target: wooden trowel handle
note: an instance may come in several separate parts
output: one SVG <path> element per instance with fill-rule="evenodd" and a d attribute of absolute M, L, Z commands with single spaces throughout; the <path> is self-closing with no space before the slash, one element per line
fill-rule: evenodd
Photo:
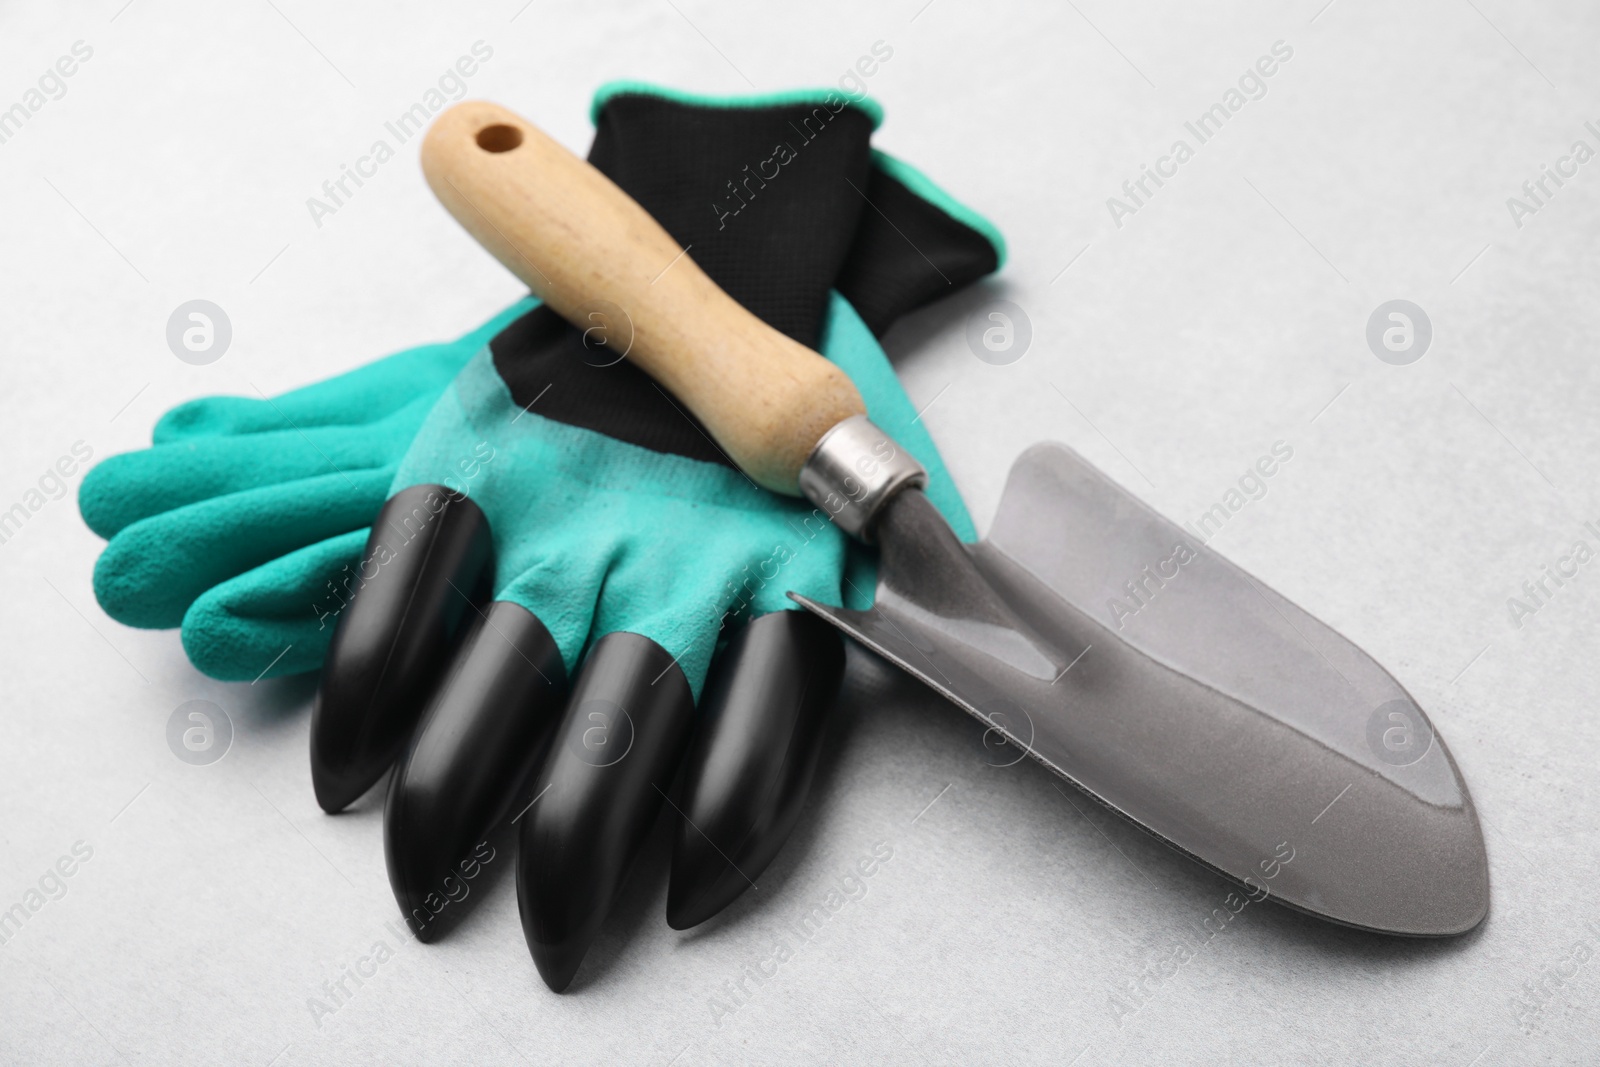
<path fill-rule="evenodd" d="M 606 177 L 513 112 L 488 102 L 468 101 L 443 112 L 431 126 L 420 152 L 426 180 L 445 207 L 483 246 L 566 319 L 584 329 L 604 328 L 607 343 L 619 349 L 694 412 L 729 457 L 762 486 L 798 496 L 798 473 L 823 434 L 848 417 L 865 413 L 863 402 L 851 379 L 825 358 L 765 324 L 722 291 L 648 213 Z"/>

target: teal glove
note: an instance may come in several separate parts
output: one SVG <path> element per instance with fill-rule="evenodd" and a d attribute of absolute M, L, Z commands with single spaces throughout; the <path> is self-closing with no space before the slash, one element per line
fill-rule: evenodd
<path fill-rule="evenodd" d="M 632 364 L 590 351 L 589 338 L 541 307 L 509 326 L 447 388 L 406 454 L 364 554 L 360 589 L 339 622 L 312 718 L 312 780 L 325 810 L 341 811 L 401 757 L 385 807 L 386 860 L 398 902 L 419 933 L 430 931 L 437 885 L 500 813 L 549 746 L 521 824 L 517 889 L 525 934 L 542 977 L 556 990 L 569 982 L 683 760 L 683 818 L 669 894 L 669 923 L 690 926 L 727 904 L 772 857 L 798 816 L 844 659 L 839 633 L 786 598 L 792 590 L 831 604 L 871 598 L 870 557 L 859 556 L 820 510 L 761 490 L 729 464 L 700 426 Z M 906 311 L 996 268 L 1001 249 L 916 173 L 868 149 L 875 110 L 806 96 L 705 104 L 633 85 L 603 95 L 592 162 L 648 210 L 721 287 L 773 327 L 836 360 L 854 379 L 871 417 L 931 470 L 929 495 L 969 539 L 972 524 L 874 336 Z M 793 158 L 765 161 L 735 224 L 716 203 L 707 215 L 702 192 L 770 148 L 775 132 L 818 131 Z M 703 725 L 689 746 L 698 701 Z"/>
<path fill-rule="evenodd" d="M 485 348 L 442 395 L 399 467 L 390 494 L 418 485 L 444 485 L 477 503 L 493 533 L 497 569 L 496 600 L 518 604 L 545 624 L 571 676 L 593 637 L 622 630 L 650 638 L 668 652 L 697 699 L 726 615 L 755 616 L 795 608 L 789 590 L 835 606 L 848 593 L 853 604 L 870 605 L 872 554 L 845 536 L 811 503 L 770 493 L 730 466 L 650 450 L 594 431 L 545 418 L 518 405 Z M 835 292 L 830 296 L 820 349 L 856 382 L 872 420 L 913 453 L 930 472 L 927 493 L 961 537 L 974 539 L 973 526 L 949 475 L 876 339 L 850 305 Z M 857 568 L 850 584 L 843 584 L 851 555 Z"/>
<path fill-rule="evenodd" d="M 125 625 L 153 628 L 182 627 L 183 646 L 198 669 L 226 681 L 312 670 L 321 665 L 334 628 L 331 618 L 350 595 L 336 584 L 358 566 L 373 518 L 386 498 L 400 459 L 446 385 L 490 338 L 534 305 L 526 298 L 453 342 L 420 346 L 269 400 L 222 396 L 197 399 L 175 407 L 157 422 L 150 449 L 110 457 L 91 470 L 79 488 L 80 511 L 91 530 L 110 541 L 94 569 L 94 592 L 107 614 Z"/>
<path fill-rule="evenodd" d="M 524 300 L 452 343 L 423 346 L 270 400 L 212 396 L 178 406 L 157 423 L 152 449 L 111 457 L 90 472 L 79 491 L 80 509 L 90 529 L 111 541 L 95 568 L 95 592 L 107 614 L 129 626 L 179 627 L 188 656 L 201 671 L 224 680 L 246 680 L 316 669 L 323 661 L 336 617 L 359 584 L 360 550 L 399 457 L 442 387 L 488 339 L 533 304 Z M 863 216 L 857 242 L 870 244 L 895 235 L 918 214 L 896 210 L 906 200 L 930 206 L 979 235 L 1003 259 L 1003 243 L 994 228 L 909 166 L 875 151 L 866 193 L 881 211 Z M 906 270 L 894 286 L 854 285 L 850 290 L 868 324 L 879 334 L 898 315 L 953 284 L 947 270 L 916 279 Z M 691 98 L 634 83 L 612 83 L 595 94 L 596 120 L 612 96 L 647 93 L 721 108 L 731 102 Z M 850 549 L 851 596 L 870 599 L 873 583 L 871 553 Z M 721 211 L 743 212 L 731 195 Z M 928 247 L 929 235 L 915 230 L 916 245 Z M 870 100 L 860 107 L 878 119 Z"/>

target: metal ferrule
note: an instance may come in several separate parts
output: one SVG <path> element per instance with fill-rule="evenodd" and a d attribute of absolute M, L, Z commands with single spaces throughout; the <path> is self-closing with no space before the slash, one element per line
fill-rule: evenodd
<path fill-rule="evenodd" d="M 870 544 L 872 524 L 882 506 L 902 489 L 927 484 L 926 470 L 910 453 L 863 415 L 846 418 L 824 434 L 800 471 L 799 482 L 802 493 L 820 508 L 844 531 Z"/>

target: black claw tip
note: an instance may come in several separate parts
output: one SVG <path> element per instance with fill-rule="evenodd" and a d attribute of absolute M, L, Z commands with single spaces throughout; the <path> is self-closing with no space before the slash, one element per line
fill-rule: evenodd
<path fill-rule="evenodd" d="M 437 935 L 436 917 L 473 876 L 486 839 L 532 771 L 544 740 L 559 718 L 566 691 L 565 671 L 556 645 L 539 619 L 517 604 L 498 601 L 489 607 L 485 622 L 471 633 L 418 727 L 413 744 L 398 767 L 389 792 L 384 821 L 385 853 L 390 883 L 404 916 L 422 941 Z"/>
<path fill-rule="evenodd" d="M 385 856 L 390 884 L 403 917 L 414 935 L 424 943 L 434 937 L 436 928 L 434 920 L 441 906 L 454 857 L 441 854 L 437 820 L 424 799 L 406 787 L 403 775 L 397 773 L 390 789 L 384 817 Z"/>
<path fill-rule="evenodd" d="M 570 941 L 559 945 L 547 945 L 529 941 L 529 948 L 538 973 L 550 990 L 556 993 L 564 993 L 573 980 L 589 948 L 589 941 L 585 940 L 580 943 Z"/>
<path fill-rule="evenodd" d="M 389 499 L 375 522 L 358 569 L 344 578 L 340 611 L 313 711 L 311 737 L 312 778 L 319 804 L 330 814 L 345 809 L 376 783 L 402 752 L 465 627 L 464 620 L 477 617 L 471 603 L 482 600 L 493 573 L 492 540 L 486 518 L 474 502 L 441 486 L 421 485 L 404 489 Z"/>
<path fill-rule="evenodd" d="M 538 799 L 521 820 L 517 877 L 519 909 L 528 947 L 546 984 L 558 992 L 567 988 L 602 926 L 613 901 L 660 808 L 684 748 L 695 708 L 690 688 L 672 656 L 652 640 L 632 633 L 611 633 L 596 641 L 577 680 L 533 793 Z"/>
<path fill-rule="evenodd" d="M 315 796 L 320 807 L 328 814 L 339 814 L 361 797 L 381 777 L 386 766 L 376 768 L 375 773 L 366 768 L 346 767 L 335 769 L 327 766 L 315 758 L 314 752 L 312 763 L 312 779 Z"/>
<path fill-rule="evenodd" d="M 667 923 L 674 930 L 687 930 L 711 918 L 741 895 L 752 884 L 728 860 L 715 852 L 702 836 L 704 847 L 684 846 L 681 839 L 674 852 L 667 904 Z"/>
<path fill-rule="evenodd" d="M 841 637 L 827 622 L 802 611 L 780 611 L 758 618 L 735 633 L 713 667 L 702 703 L 701 724 L 688 753 L 668 898 L 667 920 L 674 929 L 688 929 L 714 916 L 750 887 L 780 850 L 797 821 L 818 761 L 827 716 L 842 680 L 844 657 Z"/>

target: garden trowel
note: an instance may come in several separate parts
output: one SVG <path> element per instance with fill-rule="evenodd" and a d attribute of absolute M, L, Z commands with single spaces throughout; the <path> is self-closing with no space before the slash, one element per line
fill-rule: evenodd
<path fill-rule="evenodd" d="M 459 222 L 569 322 L 626 321 L 626 354 L 689 408 L 732 461 L 766 489 L 809 498 L 847 533 L 882 547 L 875 607 L 859 613 L 796 597 L 803 605 L 919 679 L 1092 798 L 1263 898 L 1354 927 L 1406 935 L 1456 935 L 1474 927 L 1488 911 L 1487 861 L 1476 813 L 1455 763 L 1423 711 L 1387 672 L 1353 644 L 1162 518 L 1063 445 L 1035 445 L 1015 463 L 989 537 L 962 545 L 923 493 L 921 465 L 869 421 L 851 380 L 827 360 L 761 322 L 715 286 L 657 223 L 609 180 L 521 118 L 496 105 L 469 101 L 439 116 L 422 149 L 428 183 Z"/>

